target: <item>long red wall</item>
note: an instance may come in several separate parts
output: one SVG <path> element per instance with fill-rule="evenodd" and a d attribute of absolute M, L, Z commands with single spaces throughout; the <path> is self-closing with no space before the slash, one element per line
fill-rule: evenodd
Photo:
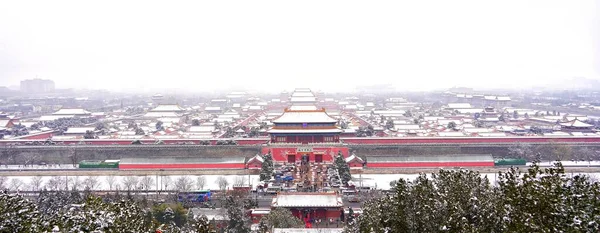
<path fill-rule="evenodd" d="M 434 168 L 441 167 L 493 167 L 495 162 L 491 161 L 492 162 L 406 162 L 374 163 L 367 163 L 367 168 L 401 168 L 422 167 L 436 167 Z"/>
<path fill-rule="evenodd" d="M 80 139 L 78 140 L 52 140 L 56 143 L 61 142 L 66 145 L 75 144 L 79 144 L 83 142 L 88 145 L 131 145 L 133 139 Z M 269 138 L 245 138 L 243 139 L 233 139 L 240 145 L 259 145 L 267 143 L 269 140 Z M 45 138 L 41 138 L 18 140 L 0 140 L 0 145 L 4 145 L 8 144 L 17 143 L 25 144 L 27 142 L 32 142 L 37 141 L 41 143 L 46 141 L 47 137 L 43 137 Z M 166 144 L 193 143 L 198 146 L 202 140 L 180 139 L 165 139 L 160 141 L 162 141 Z M 140 141 L 144 144 L 153 144 L 158 140 L 152 139 L 141 139 Z M 212 145 L 216 145 L 218 139 L 213 139 L 209 140 Z"/>
<path fill-rule="evenodd" d="M 593 142 L 600 143 L 600 137 L 458 137 L 454 138 L 446 137 L 406 137 L 404 138 L 344 138 L 340 139 L 345 143 L 354 144 L 434 144 L 455 143 L 455 144 L 479 143 L 483 144 L 488 143 L 514 143 L 518 142 L 529 143 L 542 143 L 557 142 L 576 143 Z"/>
<path fill-rule="evenodd" d="M 242 163 L 219 163 L 215 164 L 119 164 L 119 169 L 122 170 L 145 169 L 244 169 L 245 165 Z"/>

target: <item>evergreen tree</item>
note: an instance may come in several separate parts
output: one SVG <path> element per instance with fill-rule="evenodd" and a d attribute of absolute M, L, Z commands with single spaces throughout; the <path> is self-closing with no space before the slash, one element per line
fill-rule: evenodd
<path fill-rule="evenodd" d="M 243 205 L 239 199 L 232 196 L 227 196 L 224 201 L 223 205 L 226 210 L 228 218 L 229 218 L 228 223 L 226 228 L 227 232 L 236 233 L 249 233 L 250 231 L 249 224 L 249 220 L 244 210 Z"/>
<path fill-rule="evenodd" d="M 343 156 L 341 152 L 341 150 L 336 157 L 334 163 L 334 165 L 338 172 L 343 183 L 346 184 L 351 180 L 351 176 L 350 169 Z"/>
<path fill-rule="evenodd" d="M 442 231 L 457 232 L 596 232 L 600 225 L 600 185 L 585 176 L 577 175 L 570 177 L 565 174 L 562 165 L 558 164 L 552 168 L 541 169 L 534 163 L 524 175 L 515 167 L 504 173 L 500 172 L 496 187 L 492 186 L 487 178 L 476 172 L 462 170 L 456 171 L 441 170 L 429 178 L 422 173 L 412 182 L 401 180 L 395 182 L 393 194 L 367 201 L 360 216 L 346 228 L 346 232 L 438 232 Z"/>
<path fill-rule="evenodd" d="M 273 174 L 274 168 L 273 160 L 271 154 L 270 150 L 268 153 L 263 156 L 262 155 L 263 161 L 263 162 L 261 166 L 260 177 L 260 181 L 263 181 L 271 179 Z"/>
<path fill-rule="evenodd" d="M 277 228 L 303 228 L 304 224 L 300 219 L 292 215 L 292 213 L 290 210 L 283 208 L 277 208 L 272 210 L 268 215 L 264 216 L 261 220 L 265 226 L 263 226 L 263 229 L 266 225 L 266 229 Z"/>

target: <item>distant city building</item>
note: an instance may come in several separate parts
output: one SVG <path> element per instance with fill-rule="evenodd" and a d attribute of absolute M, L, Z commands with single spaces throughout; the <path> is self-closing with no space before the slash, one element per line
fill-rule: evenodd
<path fill-rule="evenodd" d="M 20 85 L 20 89 L 22 92 L 33 93 L 45 93 L 54 92 L 55 90 L 55 85 L 54 81 L 50 80 L 40 79 L 28 79 L 30 80 L 25 80 L 21 81 Z"/>

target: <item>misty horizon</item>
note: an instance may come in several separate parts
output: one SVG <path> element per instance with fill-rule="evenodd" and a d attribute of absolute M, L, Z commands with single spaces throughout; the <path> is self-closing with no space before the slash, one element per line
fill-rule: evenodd
<path fill-rule="evenodd" d="M 397 90 L 425 91 L 456 87 L 469 87 L 477 89 L 525 89 L 535 87 L 568 88 L 573 77 L 600 81 L 600 5 L 593 1 L 562 2 L 558 1 L 503 1 L 499 3 L 470 1 L 423 3 L 384 2 L 373 4 L 354 2 L 304 2 L 300 4 L 276 2 L 255 3 L 241 2 L 234 4 L 193 2 L 163 5 L 144 2 L 133 3 L 104 2 L 100 4 L 62 1 L 26 3 L 6 1 L 0 9 L 0 86 L 16 87 L 21 80 L 38 78 L 54 80 L 57 88 L 100 89 L 115 91 L 148 93 L 166 91 L 198 91 L 255 90 L 272 93 L 302 87 L 331 92 L 353 91 L 360 86 L 385 85 Z"/>

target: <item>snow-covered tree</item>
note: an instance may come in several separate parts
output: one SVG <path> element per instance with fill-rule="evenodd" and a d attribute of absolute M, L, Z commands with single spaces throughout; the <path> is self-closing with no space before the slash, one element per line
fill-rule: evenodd
<path fill-rule="evenodd" d="M 510 156 L 510 158 L 519 158 L 532 160 L 531 155 L 532 157 L 533 153 L 532 148 L 530 144 L 522 143 L 515 143 L 508 148 L 508 156 Z"/>
<path fill-rule="evenodd" d="M 106 177 L 106 181 L 109 187 L 109 190 L 114 190 L 112 189 L 116 186 L 114 186 L 116 182 L 116 178 L 114 175 L 110 175 Z"/>
<path fill-rule="evenodd" d="M 84 187 L 84 189 L 90 190 L 94 190 L 97 189 L 100 184 L 100 183 L 97 176 L 89 176 L 85 178 L 82 183 Z"/>
<path fill-rule="evenodd" d="M 0 191 L 5 190 L 3 189 L 7 189 L 7 184 L 8 178 L 4 176 L 0 176 Z"/>
<path fill-rule="evenodd" d="M 229 218 L 227 226 L 227 232 L 234 233 L 250 233 L 250 222 L 246 214 L 242 203 L 240 199 L 233 196 L 227 196 L 224 201 L 223 205 L 226 210 L 228 218 Z"/>
<path fill-rule="evenodd" d="M 300 219 L 292 215 L 292 213 L 290 210 L 283 208 L 277 208 L 273 210 L 268 214 L 261 219 L 267 227 L 267 229 L 276 228 L 303 228 L 304 224 Z"/>
<path fill-rule="evenodd" d="M 30 189 L 33 191 L 37 191 L 42 187 L 43 181 L 43 177 L 41 176 L 34 176 L 31 180 L 29 184 Z"/>
<path fill-rule="evenodd" d="M 154 187 L 154 179 L 152 177 L 148 176 L 144 176 L 139 182 L 142 188 L 142 189 L 147 191 L 153 187 Z"/>
<path fill-rule="evenodd" d="M 139 181 L 138 177 L 134 176 L 125 176 L 127 177 L 123 178 L 122 183 L 124 188 L 129 191 L 134 190 L 136 189 L 139 182 Z"/>
<path fill-rule="evenodd" d="M 206 184 L 206 177 L 202 176 L 198 176 L 196 179 L 196 188 L 199 190 L 203 190 Z"/>
<path fill-rule="evenodd" d="M 189 219 L 188 221 L 188 225 L 186 226 L 186 230 L 190 232 L 202 233 L 206 233 L 213 232 L 214 228 L 208 219 L 205 215 L 202 215 L 197 217 Z"/>
<path fill-rule="evenodd" d="M 263 162 L 261 166 L 260 175 L 260 181 L 263 181 L 268 180 L 272 178 L 274 169 L 273 166 L 274 166 L 273 161 L 270 150 L 268 153 L 262 156 L 263 160 Z"/>
<path fill-rule="evenodd" d="M 175 183 L 175 189 L 178 191 L 189 191 L 193 189 L 193 183 L 192 179 L 188 176 L 182 176 L 178 178 L 177 179 Z"/>
<path fill-rule="evenodd" d="M 46 184 L 46 188 L 53 191 L 62 190 L 66 189 L 66 180 L 68 180 L 64 177 L 57 176 L 53 176 L 48 180 Z"/>
<path fill-rule="evenodd" d="M 234 185 L 236 186 L 240 186 L 247 185 L 247 177 L 245 176 L 236 176 L 234 180 Z"/>
<path fill-rule="evenodd" d="M 22 180 L 18 178 L 11 178 L 8 185 L 10 190 L 17 191 L 21 190 L 24 184 Z"/>
<path fill-rule="evenodd" d="M 600 225 L 600 184 L 592 181 L 586 176 L 576 175 L 571 177 L 566 175 L 560 164 L 553 168 L 540 169 L 535 163 L 526 173 L 519 172 L 518 168 L 512 168 L 507 172 L 500 172 L 496 187 L 492 186 L 487 178 L 475 172 L 462 170 L 456 171 L 441 170 L 429 178 L 422 173 L 414 181 L 400 180 L 396 182 L 392 194 L 367 201 L 363 207 L 363 213 L 347 227 L 346 232 L 438 232 L 442 231 L 457 232 L 596 232 Z"/>
<path fill-rule="evenodd" d="M 346 183 L 351 180 L 351 175 L 349 166 L 345 160 L 341 152 L 340 151 L 336 157 L 335 156 L 334 164 L 335 168 L 339 171 L 340 178 L 344 184 L 348 184 Z"/>
<path fill-rule="evenodd" d="M 217 184 L 220 190 L 226 190 L 228 185 L 229 185 L 229 181 L 224 177 L 222 176 L 220 176 L 215 180 L 215 184 Z"/>

